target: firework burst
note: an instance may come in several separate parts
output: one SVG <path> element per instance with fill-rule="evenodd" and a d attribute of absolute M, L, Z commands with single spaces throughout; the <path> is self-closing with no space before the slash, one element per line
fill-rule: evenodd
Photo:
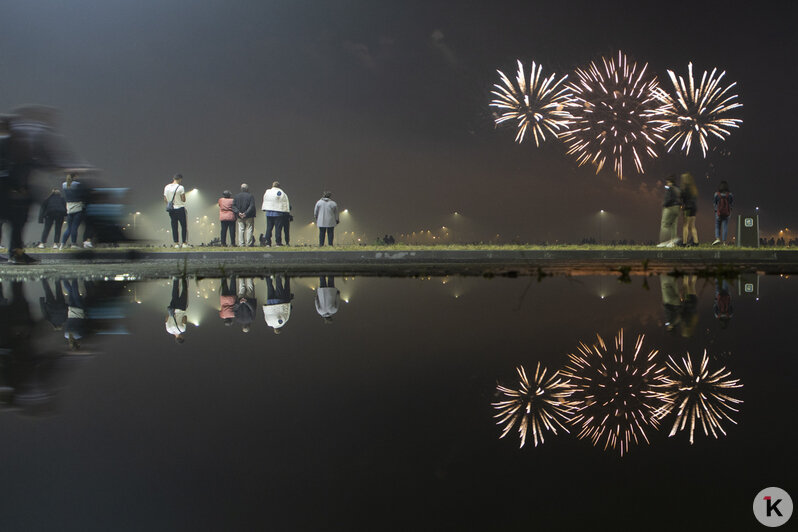
<path fill-rule="evenodd" d="M 694 434 L 697 420 L 699 421 L 706 436 L 711 432 L 714 437 L 718 439 L 718 432 L 727 435 L 720 423 L 725 419 L 736 424 L 729 413 L 739 411 L 735 406 L 744 402 L 729 395 L 729 391 L 742 386 L 737 379 L 730 379 L 731 373 L 724 367 L 711 373 L 708 368 L 709 360 L 705 349 L 699 369 L 694 367 L 689 353 L 678 363 L 670 357 L 667 363 L 670 375 L 666 376 L 661 388 L 660 396 L 664 404 L 657 413 L 657 418 L 661 419 L 674 410 L 677 415 L 669 436 L 673 436 L 677 432 L 685 429 L 689 422 L 690 436 L 690 444 L 694 444 Z"/>
<path fill-rule="evenodd" d="M 570 422 L 580 428 L 579 439 L 589 437 L 595 446 L 604 439 L 604 449 L 619 447 L 621 456 L 628 451 L 632 443 L 638 444 L 641 438 L 648 443 L 646 431 L 658 429 L 658 421 L 655 415 L 661 405 L 655 386 L 663 384 L 665 367 L 654 363 L 659 350 L 643 351 L 644 336 L 639 334 L 632 351 L 625 350 L 623 330 L 619 330 L 614 340 L 614 348 L 609 350 L 602 337 L 597 335 L 597 343 L 590 347 L 583 343 L 578 346 L 577 352 L 569 355 L 569 361 L 562 374 L 571 380 L 574 390 L 571 398 L 575 406 Z"/>
<path fill-rule="evenodd" d="M 521 440 L 520 447 L 524 446 L 529 431 L 531 430 L 535 446 L 544 443 L 544 432 L 550 429 L 556 436 L 558 427 L 569 433 L 563 422 L 568 419 L 572 406 L 569 397 L 572 391 L 569 381 L 562 379 L 556 371 L 547 377 L 547 368 L 542 369 L 538 361 L 533 381 L 529 380 L 523 366 L 518 367 L 519 382 L 517 390 L 498 385 L 496 390 L 504 396 L 504 400 L 491 404 L 497 411 L 495 417 L 498 425 L 504 425 L 500 438 L 506 436 L 517 423 Z"/>
<path fill-rule="evenodd" d="M 497 71 L 501 80 L 501 84 L 495 84 L 492 93 L 495 97 L 489 105 L 496 108 L 499 114 L 495 120 L 497 125 L 510 121 L 515 121 L 517 129 L 515 141 L 521 143 L 530 129 L 537 147 L 546 139 L 546 133 L 554 137 L 567 128 L 571 117 L 566 108 L 571 96 L 570 90 L 562 83 L 568 78 L 565 76 L 556 81 L 555 73 L 547 78 L 542 76 L 542 66 L 533 62 L 528 79 L 525 73 L 522 63 L 519 59 L 515 84 L 500 70 Z"/>
<path fill-rule="evenodd" d="M 658 157 L 656 147 L 665 140 L 663 133 L 666 128 L 661 122 L 661 103 L 655 94 L 659 86 L 656 76 L 647 74 L 647 63 L 639 69 L 637 63 L 630 63 L 625 55 L 619 51 L 617 58 L 602 58 L 600 66 L 593 62 L 586 69 L 576 68 L 576 81 L 567 85 L 573 93 L 568 108 L 573 118 L 568 129 L 559 135 L 568 146 L 568 154 L 575 156 L 579 166 L 590 163 L 596 166 L 597 174 L 608 161 L 612 162 L 614 172 L 622 179 L 626 168 L 631 160 L 638 174 L 644 174 L 644 160 Z"/>
<path fill-rule="evenodd" d="M 724 88 L 720 84 L 725 71 L 716 76 L 718 70 L 714 68 L 710 74 L 705 70 L 697 87 L 694 80 L 692 63 L 688 63 L 688 81 L 668 69 L 668 73 L 675 91 L 673 96 L 660 88 L 656 90 L 657 97 L 664 105 L 662 118 L 660 122 L 667 130 L 666 146 L 669 152 L 676 146 L 688 156 L 693 143 L 699 143 L 705 158 L 709 147 L 708 139 L 713 136 L 724 141 L 731 133 L 730 129 L 739 127 L 743 120 L 725 116 L 727 112 L 743 106 L 737 101 L 737 95 L 729 92 L 737 83 L 733 83 Z"/>

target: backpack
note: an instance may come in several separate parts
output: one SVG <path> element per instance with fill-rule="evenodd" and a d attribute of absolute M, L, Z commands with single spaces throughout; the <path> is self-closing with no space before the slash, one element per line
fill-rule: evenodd
<path fill-rule="evenodd" d="M 717 209 L 717 215 L 720 217 L 726 217 L 730 216 L 731 210 L 728 195 L 726 194 L 719 194 L 718 198 Z"/>

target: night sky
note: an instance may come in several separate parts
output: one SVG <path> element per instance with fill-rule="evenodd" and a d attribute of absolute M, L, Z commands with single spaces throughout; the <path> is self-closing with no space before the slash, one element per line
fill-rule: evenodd
<path fill-rule="evenodd" d="M 462 213 L 460 237 L 484 240 L 501 233 L 501 241 L 573 241 L 597 234 L 599 209 L 605 209 L 604 238 L 657 239 L 662 178 L 689 169 L 699 178 L 699 239 L 711 240 L 711 196 L 721 178 L 729 181 L 739 214 L 760 207 L 763 232 L 797 225 L 793 161 L 796 84 L 794 9 L 788 2 L 732 5 L 728 3 L 553 2 L 267 1 L 45 1 L 3 2 L 0 23 L 0 111 L 26 103 L 50 104 L 61 111 L 61 128 L 77 152 L 100 168 L 107 184 L 132 187 L 131 210 L 143 211 L 154 227 L 166 227 L 169 220 L 159 204 L 163 187 L 175 171 L 183 173 L 187 187 L 198 187 L 204 203 L 211 206 L 224 188 L 235 189 L 246 180 L 258 197 L 277 178 L 291 198 L 296 222 L 307 223 L 322 189 L 330 188 L 341 206 L 352 210 L 351 226 L 372 235 L 454 226 L 453 211 Z M 645 63 L 664 81 L 668 67 L 684 74 L 691 60 L 698 73 L 717 67 L 727 71 L 725 80 L 738 82 L 743 127 L 709 157 L 669 155 L 621 181 L 607 170 L 596 176 L 590 167 L 578 168 L 560 142 L 514 144 L 512 129 L 496 129 L 488 106 L 497 68 L 514 73 L 516 59 L 541 62 L 547 72 L 564 73 L 619 49 Z M 57 182 L 55 176 L 42 176 L 40 183 Z"/>

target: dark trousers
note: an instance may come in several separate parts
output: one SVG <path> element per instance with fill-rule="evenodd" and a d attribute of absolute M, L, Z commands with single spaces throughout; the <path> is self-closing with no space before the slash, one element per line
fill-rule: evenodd
<path fill-rule="evenodd" d="M 64 216 L 62 215 L 57 215 L 53 216 L 44 216 L 44 225 L 41 238 L 41 242 L 44 243 L 47 241 L 51 228 L 54 228 L 54 243 L 58 243 L 60 241 Z"/>
<path fill-rule="evenodd" d="M 334 276 L 320 276 L 320 288 L 333 288 L 335 287 L 334 282 Z"/>
<path fill-rule="evenodd" d="M 79 211 L 81 212 L 67 214 L 67 226 L 62 238 L 62 243 L 66 243 L 70 237 L 73 244 L 77 243 L 78 229 L 84 217 L 84 211 Z"/>
<path fill-rule="evenodd" d="M 174 243 L 178 243 L 178 223 L 180 224 L 181 230 L 182 242 L 186 244 L 187 238 L 187 232 L 186 209 L 183 207 L 170 210 L 169 214 L 171 222 L 171 227 Z"/>
<path fill-rule="evenodd" d="M 275 237 L 275 241 L 277 245 L 282 245 L 282 235 L 284 216 L 267 216 L 265 239 L 266 237 L 266 245 L 271 245 L 272 239 L 272 231 L 274 231 Z"/>
<path fill-rule="evenodd" d="M 334 237 L 334 227 L 319 227 L 319 246 L 324 246 L 325 234 L 327 235 L 328 245 L 332 246 Z"/>
<path fill-rule="evenodd" d="M 182 277 L 180 281 L 180 286 L 178 279 L 173 279 L 172 294 L 170 304 L 168 308 L 173 310 L 175 309 L 186 310 L 188 300 L 187 281 L 186 277 Z"/>
<path fill-rule="evenodd" d="M 26 198 L 11 199 L 7 219 L 11 226 L 11 233 L 9 246 L 9 250 L 22 250 L 24 246 L 22 234 L 25 224 L 27 220 L 30 203 Z"/>
<path fill-rule="evenodd" d="M 290 245 L 290 214 L 286 213 L 282 218 L 282 223 L 281 225 L 284 237 L 284 241 L 286 245 Z M 278 242 L 279 244 L 279 239 Z"/>
<path fill-rule="evenodd" d="M 228 285 L 228 278 L 222 278 L 221 282 L 220 291 L 221 296 L 237 296 L 236 285 L 236 278 L 237 277 L 233 276 Z"/>
<path fill-rule="evenodd" d="M 293 297 L 290 286 L 290 277 L 277 275 L 273 283 L 271 277 L 266 277 L 267 285 L 267 304 L 277 304 L 290 302 Z"/>
<path fill-rule="evenodd" d="M 229 232 L 230 240 L 230 246 L 236 246 L 235 237 L 235 227 L 236 223 L 234 219 L 229 221 L 221 221 L 221 242 L 222 246 L 227 246 L 227 235 Z"/>

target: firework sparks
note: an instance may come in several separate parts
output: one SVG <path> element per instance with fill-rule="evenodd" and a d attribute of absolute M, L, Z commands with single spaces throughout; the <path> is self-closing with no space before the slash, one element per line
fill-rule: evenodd
<path fill-rule="evenodd" d="M 525 74 L 522 62 L 519 59 L 515 85 L 501 70 L 497 71 L 501 79 L 501 84 L 495 84 L 492 93 L 495 97 L 489 105 L 498 109 L 499 114 L 495 121 L 497 125 L 510 121 L 516 121 L 517 131 L 515 141 L 521 143 L 528 131 L 532 131 L 536 146 L 546 139 L 547 131 L 553 138 L 566 129 L 572 116 L 565 108 L 571 97 L 570 89 L 562 83 L 567 79 L 567 74 L 555 82 L 555 73 L 547 78 L 541 76 L 543 67 L 533 62 L 528 79 Z"/>
<path fill-rule="evenodd" d="M 663 133 L 666 128 L 661 122 L 661 109 L 663 105 L 655 95 L 659 86 L 656 76 L 647 74 L 647 63 L 639 69 L 637 63 L 630 63 L 625 55 L 619 51 L 617 58 L 602 58 L 601 67 L 593 61 L 586 69 L 576 68 L 577 80 L 567 85 L 573 92 L 568 108 L 573 118 L 568 129 L 559 135 L 568 146 L 567 154 L 575 156 L 580 166 L 589 163 L 596 166 L 596 173 L 600 172 L 608 161 L 612 161 L 614 171 L 622 180 L 626 166 L 630 160 L 639 174 L 644 174 L 644 160 L 658 157 L 655 147 L 665 140 Z"/>
<path fill-rule="evenodd" d="M 589 437 L 595 446 L 604 439 L 604 449 L 619 447 L 622 457 L 632 443 L 638 444 L 641 438 L 648 443 L 647 430 L 658 428 L 658 421 L 655 415 L 661 405 L 655 386 L 663 384 L 665 367 L 654 363 L 659 350 L 643 351 L 643 335 L 638 336 L 632 351 L 627 351 L 624 347 L 623 329 L 615 336 L 614 349 L 609 350 L 602 337 L 597 335 L 598 342 L 591 347 L 580 342 L 577 352 L 569 355 L 569 362 L 562 374 L 571 380 L 574 390 L 571 398 L 576 407 L 569 422 L 580 427 L 579 439 Z"/>
<path fill-rule="evenodd" d="M 676 432 L 684 430 L 689 422 L 690 434 L 690 444 L 694 444 L 694 434 L 697 420 L 700 422 L 706 436 L 711 432 L 714 437 L 718 439 L 718 431 L 725 435 L 721 422 L 725 419 L 736 424 L 729 412 L 739 412 L 736 406 L 743 401 L 728 395 L 729 390 L 742 387 L 738 379 L 730 379 L 731 373 L 724 367 L 711 373 L 708 368 L 709 359 L 705 349 L 699 370 L 696 372 L 689 353 L 678 363 L 670 357 L 667 363 L 670 374 L 665 378 L 660 395 L 665 404 L 657 413 L 657 418 L 661 419 L 674 410 L 677 415 L 669 436 L 673 436 Z"/>
<path fill-rule="evenodd" d="M 676 146 L 688 156 L 692 146 L 696 141 L 700 145 L 705 158 L 709 147 L 708 140 L 713 136 L 723 140 L 731 134 L 730 129 L 739 127 L 743 120 L 724 116 L 727 112 L 743 106 L 737 101 L 737 95 L 729 92 L 737 83 L 733 83 L 724 88 L 720 84 L 725 71 L 716 76 L 718 70 L 714 68 L 710 74 L 705 70 L 697 87 L 693 75 L 692 63 L 688 63 L 688 82 L 670 70 L 667 70 L 675 91 L 675 97 L 660 88 L 656 90 L 657 97 L 664 105 L 662 118 L 660 122 L 667 130 L 666 146 L 669 152 Z"/>
<path fill-rule="evenodd" d="M 544 432 L 549 429 L 556 435 L 558 426 L 568 433 L 569 431 L 562 422 L 567 420 L 572 407 L 569 400 L 572 390 L 568 381 L 562 379 L 556 371 L 547 377 L 547 368 L 542 369 L 538 361 L 533 381 L 529 380 L 522 365 L 517 368 L 519 379 L 518 389 L 513 389 L 498 385 L 497 390 L 507 399 L 491 404 L 497 411 L 497 425 L 504 425 L 500 438 L 504 438 L 516 424 L 521 438 L 520 448 L 524 446 L 530 427 L 535 445 L 544 443 Z"/>

